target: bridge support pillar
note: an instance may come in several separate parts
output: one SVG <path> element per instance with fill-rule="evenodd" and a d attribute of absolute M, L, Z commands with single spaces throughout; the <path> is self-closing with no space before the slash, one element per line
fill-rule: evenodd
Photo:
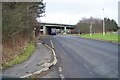
<path fill-rule="evenodd" d="M 65 35 L 67 30 L 66 27 L 64 27 Z"/>
<path fill-rule="evenodd" d="M 44 24 L 43 29 L 43 33 L 45 36 L 46 32 L 46 26 Z"/>

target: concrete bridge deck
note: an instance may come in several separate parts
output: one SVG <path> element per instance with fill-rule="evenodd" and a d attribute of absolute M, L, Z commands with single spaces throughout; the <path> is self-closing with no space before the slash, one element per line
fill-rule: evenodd
<path fill-rule="evenodd" d="M 64 24 L 52 23 L 37 23 L 39 24 L 35 24 L 35 26 L 37 29 L 38 30 L 39 30 L 41 34 L 51 34 L 51 29 L 53 28 L 57 29 L 61 31 L 64 31 L 65 34 L 67 31 L 68 30 L 74 29 L 75 27 L 75 25 Z"/>

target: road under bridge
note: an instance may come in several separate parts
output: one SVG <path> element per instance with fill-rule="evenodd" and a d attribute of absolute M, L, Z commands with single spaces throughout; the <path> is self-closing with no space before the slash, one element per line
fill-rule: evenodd
<path fill-rule="evenodd" d="M 52 28 L 56 29 L 58 33 L 65 33 L 65 34 L 69 31 L 75 28 L 75 25 L 64 24 L 50 23 L 39 23 L 35 25 L 36 29 L 36 31 L 40 33 L 41 34 L 47 35 L 51 35 L 51 30 Z"/>

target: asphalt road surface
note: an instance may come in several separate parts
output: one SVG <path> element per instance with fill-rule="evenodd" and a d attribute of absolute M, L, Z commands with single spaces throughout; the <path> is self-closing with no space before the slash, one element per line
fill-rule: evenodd
<path fill-rule="evenodd" d="M 81 38 L 77 36 L 61 35 L 55 35 L 57 36 L 52 36 L 48 38 L 49 37 L 44 38 L 43 41 L 47 44 L 51 46 L 50 43 L 50 39 L 53 42 L 55 51 L 57 56 L 58 62 L 56 66 L 55 67 L 59 72 L 60 73 L 55 73 L 60 75 L 60 77 L 67 78 L 118 78 L 118 44 L 107 42 L 93 40 L 85 39 Z M 51 71 L 49 75 L 54 73 L 55 71 Z M 51 76 L 46 76 L 49 77 Z"/>

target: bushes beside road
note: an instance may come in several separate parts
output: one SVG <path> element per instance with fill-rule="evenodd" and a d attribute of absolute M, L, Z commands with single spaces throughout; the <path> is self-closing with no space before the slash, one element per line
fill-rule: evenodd
<path fill-rule="evenodd" d="M 42 0 L 38 2 L 20 2 L 3 2 L 2 5 L 2 64 L 9 66 L 13 65 L 11 64 L 16 64 L 22 61 L 24 61 L 33 50 L 34 49 L 33 44 L 29 44 L 29 42 L 34 42 L 35 38 L 35 33 L 36 35 L 38 34 L 37 31 L 38 30 L 36 26 L 37 23 L 38 25 L 38 21 L 35 19 L 42 17 L 44 12 L 45 12 L 45 3 L 44 5 L 43 0 Z M 24 54 L 22 54 L 26 46 L 28 46 L 27 47 Z M 13 62 L 10 62 L 11 61 Z M 6 64 L 7 63 L 9 64 Z"/>

